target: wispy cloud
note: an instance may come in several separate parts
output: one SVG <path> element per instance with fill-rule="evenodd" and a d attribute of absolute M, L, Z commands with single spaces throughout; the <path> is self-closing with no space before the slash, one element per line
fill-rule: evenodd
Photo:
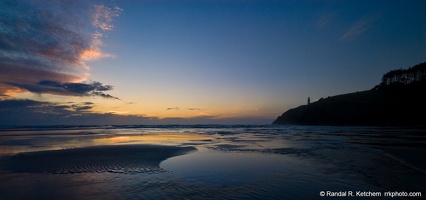
<path fill-rule="evenodd" d="M 372 28 L 372 24 L 375 22 L 377 17 L 375 16 L 371 17 L 364 18 L 359 20 L 353 24 L 343 33 L 339 39 L 340 41 L 345 42 L 353 40 L 357 38 Z"/>
<path fill-rule="evenodd" d="M 315 21 L 315 22 L 314 26 L 319 29 L 322 29 L 326 27 L 331 25 L 336 20 L 337 14 L 336 12 L 328 12 L 323 14 Z"/>
<path fill-rule="evenodd" d="M 99 28 L 104 31 L 112 30 L 113 28 L 112 22 L 113 18 L 114 17 L 119 16 L 120 11 L 122 11 L 122 9 L 117 6 L 116 6 L 113 8 L 108 7 L 104 5 L 94 5 L 95 11 L 93 15 L 93 23 L 92 23 L 95 27 Z"/>
<path fill-rule="evenodd" d="M 25 91 L 63 95 L 83 95 L 108 96 L 103 93 L 92 92 L 80 93 L 62 88 L 62 92 L 58 92 L 58 87 L 46 87 L 42 81 L 50 81 L 58 83 L 63 86 L 79 86 L 72 84 L 92 85 L 92 83 L 83 83 L 89 77 L 86 61 L 112 56 L 101 51 L 102 39 L 105 32 L 113 29 L 112 20 L 122 10 L 117 7 L 110 8 L 104 5 L 94 5 L 87 1 L 64 1 L 48 0 L 44 1 L 32 0 L 5 0 L 0 2 L 0 57 L 0 78 L 2 90 L 11 93 L 11 91 L 20 92 Z"/>
<path fill-rule="evenodd" d="M 186 108 L 189 110 L 194 111 L 203 110 L 201 108 Z"/>
<path fill-rule="evenodd" d="M 191 108 L 186 108 L 186 110 L 195 111 L 203 110 L 204 109 L 193 107 Z M 170 108 L 166 108 L 166 110 L 182 110 L 178 107 L 168 107 Z"/>
<path fill-rule="evenodd" d="M 171 108 L 166 108 L 166 110 L 180 110 L 179 107 L 169 107 Z"/>

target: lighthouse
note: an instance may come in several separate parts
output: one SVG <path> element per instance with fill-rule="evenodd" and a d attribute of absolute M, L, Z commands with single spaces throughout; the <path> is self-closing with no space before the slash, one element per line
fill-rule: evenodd
<path fill-rule="evenodd" d="M 307 105 L 310 105 L 310 97 L 308 97 L 307 101 Z"/>

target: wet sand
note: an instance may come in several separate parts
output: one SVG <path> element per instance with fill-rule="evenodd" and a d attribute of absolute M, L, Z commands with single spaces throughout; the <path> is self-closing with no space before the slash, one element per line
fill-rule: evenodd
<path fill-rule="evenodd" d="M 164 127 L 152 129 L 140 128 L 75 130 L 65 131 L 60 130 L 14 131 L 6 131 L 0 134 L 0 199 L 174 199 L 326 199 L 320 196 L 320 191 L 368 191 L 377 192 L 398 191 L 426 193 L 424 156 L 426 140 L 425 129 L 411 129 L 360 127 L 264 126 L 254 127 L 217 127 Z M 421 199 L 421 198 L 400 197 L 392 199 Z"/>
<path fill-rule="evenodd" d="M 155 145 L 107 145 L 103 146 L 96 146 L 80 148 L 57 150 L 42 151 L 22 153 L 14 155 L 6 156 L 0 159 L 0 167 L 4 170 L 11 172 L 32 173 L 41 173 L 64 174 L 72 173 L 95 172 L 133 173 L 157 173 L 163 171 L 159 166 L 160 162 L 174 156 L 180 155 L 197 150 L 193 147 L 182 147 Z"/>

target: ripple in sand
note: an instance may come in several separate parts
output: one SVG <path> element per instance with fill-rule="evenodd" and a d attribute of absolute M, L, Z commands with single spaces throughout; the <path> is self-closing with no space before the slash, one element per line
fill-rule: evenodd
<path fill-rule="evenodd" d="M 97 172 L 126 173 L 160 173 L 166 171 L 159 167 L 160 162 L 168 158 L 185 154 L 196 149 L 192 147 L 179 147 L 151 145 L 121 145 L 119 146 L 99 146 L 71 149 L 45 151 L 22 153 L 11 156 L 7 156 L 0 159 L 0 168 L 7 171 L 14 172 L 41 173 L 67 174 L 72 173 Z"/>
<path fill-rule="evenodd" d="M 218 145 L 206 147 L 209 149 L 224 152 L 253 152 L 258 153 L 275 154 L 286 155 L 305 156 L 303 157 L 309 156 L 313 156 L 315 155 L 312 151 L 311 149 L 291 148 L 272 148 L 259 149 L 245 148 L 245 146 L 235 145 L 228 145 L 224 144 L 226 145 Z"/>

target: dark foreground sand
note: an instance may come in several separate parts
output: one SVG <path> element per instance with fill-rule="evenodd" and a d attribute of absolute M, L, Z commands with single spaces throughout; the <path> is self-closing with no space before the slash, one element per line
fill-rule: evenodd
<path fill-rule="evenodd" d="M 41 199 L 59 199 L 63 200 L 88 199 L 116 200 L 121 199 L 270 199 L 331 199 L 321 196 L 321 191 L 364 191 L 379 192 L 383 196 L 375 199 L 424 199 L 426 184 L 426 177 L 424 159 L 426 139 L 424 129 L 411 128 L 293 126 L 264 126 L 241 128 L 216 127 L 199 129 L 192 127 L 144 129 L 119 129 L 73 130 L 68 132 L 61 130 L 43 131 L 6 131 L 0 134 L 0 199 Z M 411 192 L 417 196 L 403 196 L 385 197 L 385 192 Z"/>
<path fill-rule="evenodd" d="M 46 173 L 61 174 L 91 172 L 105 172 L 128 173 L 158 173 L 165 170 L 159 167 L 160 162 L 174 156 L 182 155 L 191 151 L 195 151 L 195 147 L 182 147 L 154 145 L 110 145 L 106 146 L 96 146 L 71 149 L 32 152 L 22 153 L 4 157 L 0 159 L 0 169 L 11 172 L 36 173 Z"/>

